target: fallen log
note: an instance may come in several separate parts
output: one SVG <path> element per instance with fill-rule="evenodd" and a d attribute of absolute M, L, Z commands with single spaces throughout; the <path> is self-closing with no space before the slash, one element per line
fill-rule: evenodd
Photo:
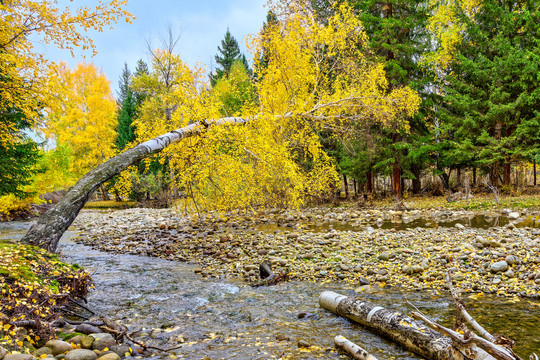
<path fill-rule="evenodd" d="M 494 360 L 495 358 L 481 349 L 477 348 L 475 344 L 466 344 L 460 347 L 454 343 L 450 337 L 445 336 L 405 315 L 398 312 L 392 311 L 360 299 L 355 299 L 329 291 L 324 291 L 319 298 L 319 303 L 321 307 L 334 313 L 352 320 L 365 326 L 391 339 L 408 350 L 431 360 L 460 360 L 469 359 Z"/>
<path fill-rule="evenodd" d="M 346 353 L 352 358 L 356 360 L 377 360 L 377 359 L 359 346 L 341 335 L 337 335 L 334 339 L 334 343 L 336 347 Z"/>

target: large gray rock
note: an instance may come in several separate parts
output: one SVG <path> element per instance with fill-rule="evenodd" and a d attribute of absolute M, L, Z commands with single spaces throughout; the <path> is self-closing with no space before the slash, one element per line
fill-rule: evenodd
<path fill-rule="evenodd" d="M 495 273 L 499 272 L 503 272 L 507 270 L 508 268 L 508 264 L 507 262 L 503 260 L 504 261 L 499 261 L 492 264 L 491 263 L 490 270 Z"/>
<path fill-rule="evenodd" d="M 116 343 L 116 342 L 110 333 L 98 333 L 96 334 L 91 334 L 90 336 L 94 338 L 95 340 L 92 345 L 92 349 L 101 351 L 106 348 L 109 348 L 117 344 Z"/>
<path fill-rule="evenodd" d="M 511 219 L 518 219 L 520 216 L 521 215 L 517 212 L 511 212 L 508 214 L 508 218 Z"/>
<path fill-rule="evenodd" d="M 0 348 L 0 360 L 4 358 L 4 357 L 7 353 L 7 352 L 1 345 Z"/>
<path fill-rule="evenodd" d="M 65 357 L 65 360 L 95 360 L 97 359 L 97 355 L 94 351 L 86 349 L 76 349 L 68 352 Z"/>
<path fill-rule="evenodd" d="M 57 355 L 62 354 L 73 349 L 72 345 L 64 341 L 58 340 L 50 340 L 44 345 L 49 348 L 50 348 L 53 356 Z"/>

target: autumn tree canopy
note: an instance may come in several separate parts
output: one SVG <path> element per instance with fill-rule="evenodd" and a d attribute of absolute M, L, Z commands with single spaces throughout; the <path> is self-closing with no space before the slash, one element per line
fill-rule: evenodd
<path fill-rule="evenodd" d="M 135 123 L 137 138 L 142 141 L 201 120 L 221 117 L 223 109 L 230 108 L 231 98 L 242 105 L 235 108 L 234 115 L 251 119 L 245 126 L 220 126 L 204 132 L 202 136 L 188 139 L 186 144 L 175 145 L 163 151 L 161 157 L 167 157 L 175 171 L 175 184 L 192 196 L 196 204 L 212 208 L 229 208 L 260 205 L 277 205 L 298 206 L 308 198 L 321 196 L 333 188 L 337 178 L 335 166 L 320 144 L 319 132 L 325 129 L 353 133 L 358 124 L 365 122 L 391 124 L 407 131 L 408 127 L 407 118 L 417 110 L 420 100 L 414 91 L 407 87 L 396 87 L 390 90 L 383 65 L 369 61 L 365 54 L 368 50 L 367 39 L 361 23 L 351 8 L 344 5 L 336 8 L 335 14 L 325 24 L 318 22 L 313 13 L 299 2 L 293 2 L 286 5 L 272 4 L 272 10 L 279 19 L 278 25 L 251 39 L 251 51 L 258 54 L 264 46 L 266 64 L 255 87 L 255 96 L 240 99 L 248 90 L 240 72 L 231 74 L 210 93 L 203 85 L 201 69 L 189 69 L 178 56 L 162 50 L 155 50 L 151 74 L 134 79 L 134 86 L 149 95 L 141 109 L 141 116 Z M 164 77 L 161 70 L 164 63 L 171 64 L 168 78 Z"/>

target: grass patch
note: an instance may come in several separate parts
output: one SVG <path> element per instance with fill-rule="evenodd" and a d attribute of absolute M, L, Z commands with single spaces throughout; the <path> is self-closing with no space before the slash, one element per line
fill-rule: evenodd
<path fill-rule="evenodd" d="M 444 197 L 422 196 L 406 197 L 404 201 L 407 207 L 413 209 L 438 209 L 461 210 L 500 210 L 506 208 L 520 210 L 518 209 L 540 210 L 540 195 L 500 195 L 500 205 L 497 204 L 492 194 L 474 194 L 474 196 L 470 201 L 460 200 L 450 203 Z M 391 209 L 395 207 L 395 203 L 389 198 L 380 200 L 374 202 L 374 207 L 382 209 Z"/>
<path fill-rule="evenodd" d="M 87 202 L 84 206 L 84 208 L 89 209 L 122 209 L 133 208 L 137 206 L 137 203 L 133 201 L 117 201 L 112 200 L 108 201 L 97 201 Z"/>

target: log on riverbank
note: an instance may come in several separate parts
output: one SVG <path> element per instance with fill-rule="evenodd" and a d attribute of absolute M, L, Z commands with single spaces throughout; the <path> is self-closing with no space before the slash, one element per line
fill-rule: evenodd
<path fill-rule="evenodd" d="M 473 344 L 468 344 L 462 347 L 455 344 L 450 337 L 445 336 L 405 315 L 398 312 L 392 311 L 360 299 L 355 299 L 329 291 L 324 291 L 319 298 L 319 303 L 321 307 L 334 313 L 352 320 L 365 326 L 387 337 L 409 350 L 428 359 L 435 360 L 462 360 L 471 358 L 481 360 L 494 360 L 495 358 Z"/>

